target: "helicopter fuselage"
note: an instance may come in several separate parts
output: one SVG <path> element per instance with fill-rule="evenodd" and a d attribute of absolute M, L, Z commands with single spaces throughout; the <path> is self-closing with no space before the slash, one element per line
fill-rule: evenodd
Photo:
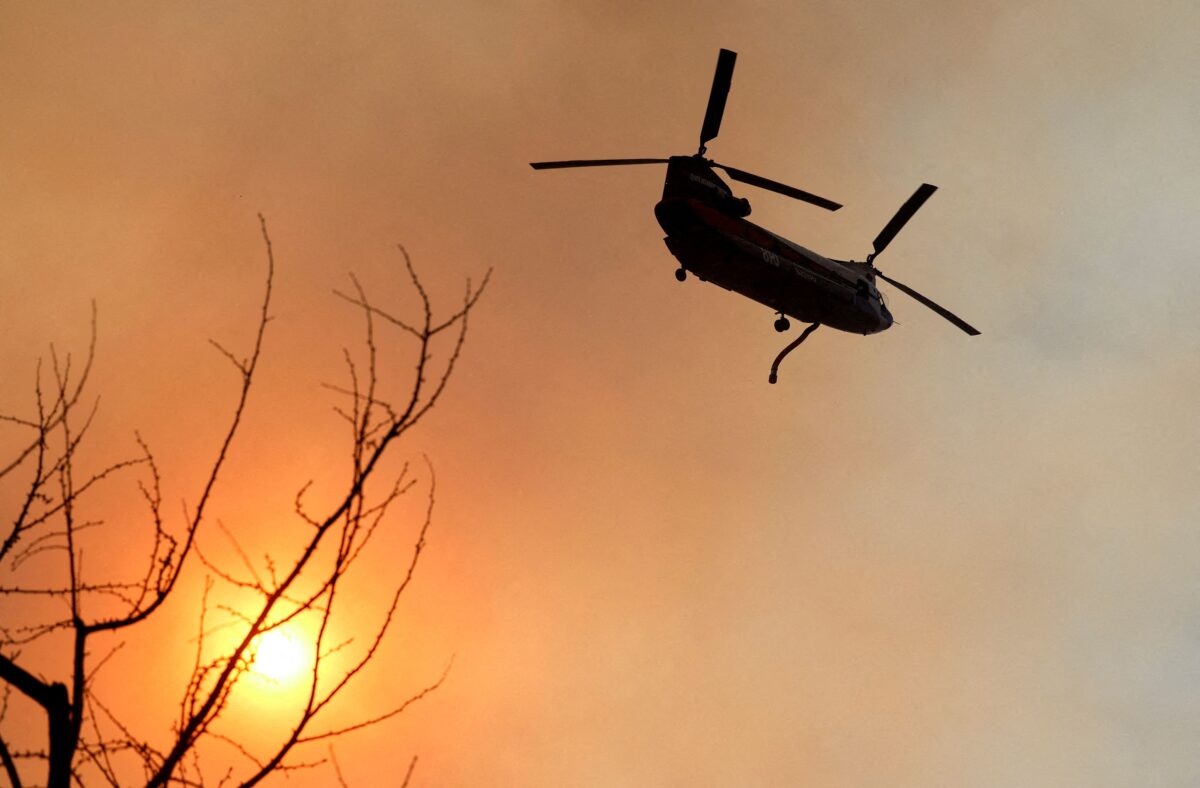
<path fill-rule="evenodd" d="M 684 271 L 749 298 L 791 318 L 864 335 L 884 331 L 894 323 L 876 288 L 873 268 L 867 264 L 829 259 L 771 232 L 745 219 L 750 212 L 749 202 L 736 196 L 699 156 L 679 156 L 670 158 L 663 198 L 655 207 L 656 217 L 667 234 L 664 241 Z"/>

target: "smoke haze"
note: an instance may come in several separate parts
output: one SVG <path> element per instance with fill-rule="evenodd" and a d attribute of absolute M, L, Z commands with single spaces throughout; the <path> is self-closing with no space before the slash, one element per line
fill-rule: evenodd
<path fill-rule="evenodd" d="M 353 270 L 376 297 L 398 297 L 402 242 L 442 303 L 455 304 L 462 279 L 496 268 L 450 392 L 408 448 L 431 455 L 439 480 L 436 522 L 402 626 L 362 697 L 401 696 L 427 685 L 456 654 L 448 683 L 398 720 L 336 745 L 349 785 L 375 785 L 419 754 L 417 785 L 1179 786 L 1200 784 L 1199 488 L 1200 282 L 1199 8 L 1189 2 L 1107 3 L 553 3 L 511 3 L 7 4 L 0 8 L 0 297 L 1 411 L 27 407 L 36 359 L 50 341 L 82 352 L 93 297 L 101 315 L 95 390 L 103 392 L 98 459 L 130 451 L 134 426 L 161 455 L 169 502 L 193 495 L 235 385 L 207 337 L 231 346 L 250 337 L 263 271 L 256 212 L 266 214 L 281 270 L 267 366 L 219 510 L 224 522 L 268 546 L 286 531 L 294 489 L 341 461 L 327 392 L 359 325 L 330 294 Z M 880 260 L 883 268 L 983 329 L 971 340 L 896 290 L 885 290 L 899 325 L 874 338 L 819 331 L 786 362 L 778 386 L 765 385 L 770 361 L 783 345 L 763 307 L 692 279 L 680 286 L 652 213 L 663 171 L 650 167 L 533 173 L 530 160 L 667 155 L 694 151 L 718 48 L 740 52 L 724 122 L 710 156 L 846 203 L 836 215 L 746 187 L 756 221 L 829 256 L 864 258 L 877 231 L 921 181 L 941 187 Z M 113 676 L 161 675 L 167 697 L 184 677 L 176 640 L 193 626 L 194 604 L 176 604 L 159 653 L 122 653 L 107 670 Z M 164 729 L 172 710 L 147 703 L 143 729 Z M 384 555 L 404 556 L 410 535 L 398 528 Z M 321 770 L 292 780 L 329 783 Z"/>

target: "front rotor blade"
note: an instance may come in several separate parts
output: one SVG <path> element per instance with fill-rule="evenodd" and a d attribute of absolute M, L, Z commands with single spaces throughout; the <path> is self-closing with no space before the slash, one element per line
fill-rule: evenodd
<path fill-rule="evenodd" d="M 628 165 L 663 163 L 667 163 L 668 159 L 656 158 L 641 158 L 637 159 L 612 159 L 590 160 L 575 160 L 540 162 L 530 163 L 531 167 L 536 170 L 561 168 Z"/>
<path fill-rule="evenodd" d="M 713 166 L 723 169 L 732 179 L 785 195 L 817 206 L 832 211 L 838 210 L 842 205 L 814 194 L 735 168 L 713 162 Z"/>
<path fill-rule="evenodd" d="M 969 335 L 978 336 L 981 332 L 940 305 L 904 284 L 876 271 L 876 275 L 937 313 L 958 327 Z"/>
<path fill-rule="evenodd" d="M 700 144 L 702 150 L 708 141 L 717 137 L 725 108 L 737 54 L 731 50 L 721 49 L 719 55 L 713 82 L 700 136 Z"/>
<path fill-rule="evenodd" d="M 929 197 L 938 189 L 935 185 L 925 183 L 921 185 L 892 218 L 875 239 L 873 243 L 876 255 L 880 254 Z"/>

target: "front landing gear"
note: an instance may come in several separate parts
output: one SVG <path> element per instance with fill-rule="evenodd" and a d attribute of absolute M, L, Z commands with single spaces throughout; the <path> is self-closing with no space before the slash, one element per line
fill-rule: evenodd
<path fill-rule="evenodd" d="M 790 326 L 790 323 L 786 316 L 779 312 L 779 318 L 773 323 L 775 330 L 779 333 L 783 333 L 789 330 Z"/>
<path fill-rule="evenodd" d="M 798 346 L 812 333 L 821 325 L 818 323 L 813 323 L 805 329 L 799 337 L 783 349 L 776 357 L 772 365 L 769 377 L 769 383 L 773 384 L 777 382 L 777 370 L 784 357 Z"/>
<path fill-rule="evenodd" d="M 680 282 L 684 282 L 687 277 L 687 273 L 685 269 L 681 267 L 675 271 L 675 278 Z"/>

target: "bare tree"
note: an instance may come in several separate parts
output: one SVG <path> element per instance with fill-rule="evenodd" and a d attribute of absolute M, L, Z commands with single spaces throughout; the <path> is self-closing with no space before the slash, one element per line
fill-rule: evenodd
<path fill-rule="evenodd" d="M 438 318 L 406 251 L 401 247 L 405 273 L 422 306 L 411 321 L 373 304 L 353 275 L 351 291 L 335 294 L 361 316 L 365 338 L 358 354 L 344 351 L 345 384 L 326 386 L 341 403 L 335 409 L 349 431 L 346 476 L 322 512 L 305 503 L 312 481 L 298 488 L 291 514 L 304 524 L 291 560 L 282 566 L 252 562 L 231 532 L 209 515 L 215 490 L 234 449 L 260 365 L 270 314 L 275 262 L 266 226 L 260 215 L 268 268 L 256 333 L 248 355 L 238 355 L 212 342 L 234 369 L 241 385 L 222 439 L 196 497 L 176 524 L 164 512 L 161 478 L 154 454 L 139 434 L 137 455 L 88 471 L 79 453 L 93 426 L 96 407 L 86 392 L 95 352 L 96 320 L 93 306 L 91 343 L 81 366 L 51 350 L 48 364 L 38 364 L 32 416 L 0 415 L 0 425 L 23 436 L 6 459 L 0 458 L 0 481 L 19 491 L 0 531 L 0 603 L 39 610 L 36 620 L 15 625 L 0 618 L 0 763 L 14 787 L 29 779 L 56 788 L 76 784 L 144 782 L 148 786 L 205 784 L 201 742 L 231 746 L 238 759 L 218 781 L 253 786 L 268 775 L 332 760 L 332 740 L 396 716 L 443 682 L 446 672 L 420 691 L 348 722 L 327 712 L 378 655 L 425 545 L 434 503 L 433 471 L 428 461 L 387 476 L 380 464 L 439 401 L 461 355 L 470 314 L 489 279 L 474 288 L 468 279 L 461 303 L 449 315 Z M 156 738 L 141 732 L 95 690 L 96 676 L 119 646 L 115 641 L 163 610 L 188 570 L 204 573 L 195 650 L 190 679 L 181 690 L 177 720 Z M 302 700 L 265 754 L 244 746 L 220 725 L 235 688 L 253 670 L 264 635 L 307 619 L 312 652 Z M 380 591 L 382 615 L 374 629 L 349 639 L 335 634 L 337 615 L 347 608 L 339 592 L 397 501 L 414 490 L 426 491 L 412 549 L 391 587 Z M 82 532 L 117 527 L 87 517 L 89 496 L 104 480 L 123 475 L 136 476 L 144 529 L 151 537 L 142 570 L 134 577 L 104 578 L 83 563 Z M 415 370 L 404 385 L 385 380 L 380 363 L 380 340 L 385 331 L 415 344 Z M 13 748 L 11 705 L 22 698 L 45 718 L 44 746 Z M 234 568 L 206 554 L 199 546 L 216 525 L 241 557 Z M 45 653 L 47 647 L 62 660 L 57 676 L 50 665 L 27 664 L 26 652 Z M 242 596 L 238 605 L 214 603 L 217 587 Z M 434 346 L 442 344 L 441 362 L 434 365 Z M 58 567 L 48 583 L 46 563 Z M 214 647 L 215 631 L 226 637 Z"/>

